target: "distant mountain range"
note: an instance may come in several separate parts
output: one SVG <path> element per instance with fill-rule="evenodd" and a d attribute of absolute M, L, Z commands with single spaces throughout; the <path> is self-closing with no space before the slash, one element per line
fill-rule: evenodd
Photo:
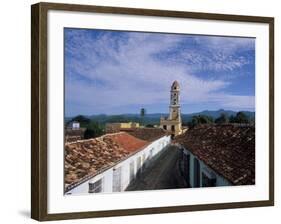
<path fill-rule="evenodd" d="M 162 113 L 154 113 L 152 114 L 146 114 L 144 118 L 141 118 L 140 114 L 129 114 L 111 115 L 101 114 L 97 115 L 85 116 L 85 117 L 103 124 L 105 123 L 116 122 L 126 122 L 130 121 L 135 122 L 141 122 L 147 124 L 159 124 L 160 117 L 163 116 L 167 118 L 168 114 Z M 191 121 L 193 116 L 203 115 L 212 117 L 215 119 L 219 117 L 222 113 L 226 114 L 227 116 L 231 116 L 231 115 L 235 116 L 237 113 L 236 111 L 219 109 L 221 110 L 209 111 L 211 110 L 205 110 L 200 112 L 187 114 L 182 114 L 182 120 L 185 124 L 186 123 Z M 255 112 L 247 111 L 241 111 L 243 112 L 251 119 L 255 119 Z M 68 121 L 72 119 L 74 117 L 68 117 L 64 120 Z"/>

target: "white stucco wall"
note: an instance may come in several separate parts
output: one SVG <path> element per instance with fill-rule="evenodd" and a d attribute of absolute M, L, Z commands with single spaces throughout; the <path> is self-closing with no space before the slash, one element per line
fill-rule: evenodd
<path fill-rule="evenodd" d="M 165 149 L 167 145 L 171 143 L 171 136 L 164 136 L 152 142 L 142 150 L 138 152 L 124 160 L 120 162 L 114 166 L 97 175 L 81 184 L 67 192 L 66 195 L 77 194 L 88 194 L 89 188 L 89 182 L 93 183 L 101 179 L 102 179 L 102 192 L 109 193 L 113 191 L 113 174 L 115 170 L 121 167 L 121 191 L 124 191 L 128 186 L 130 182 L 130 163 L 134 161 L 134 177 L 136 177 L 137 171 L 137 161 L 140 156 L 141 160 L 141 167 L 142 169 L 145 162 L 148 166 L 150 161 L 151 163 L 155 157 L 155 156 L 159 155 L 158 153 Z"/>
<path fill-rule="evenodd" d="M 188 150 L 189 149 L 183 148 L 183 150 L 184 156 L 189 155 L 190 155 L 190 161 L 189 168 L 190 174 L 189 172 L 190 177 L 189 180 L 185 180 L 190 184 L 190 187 L 195 187 L 194 176 L 195 176 L 194 167 L 194 159 L 196 158 L 199 162 L 200 166 L 199 164 L 200 170 L 199 168 L 200 178 L 200 187 L 202 187 L 203 177 L 202 179 L 202 174 L 203 172 L 210 175 L 214 176 L 216 179 L 216 186 L 228 186 L 232 185 L 229 181 L 214 171 L 202 161 L 199 159 Z"/>

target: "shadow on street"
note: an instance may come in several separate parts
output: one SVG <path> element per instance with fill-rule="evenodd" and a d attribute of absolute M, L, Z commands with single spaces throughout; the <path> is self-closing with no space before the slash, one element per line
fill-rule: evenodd
<path fill-rule="evenodd" d="M 138 176 L 127 188 L 126 191 L 145 190 L 168 189 L 185 188 L 188 186 L 184 180 L 180 170 L 180 163 L 181 153 L 180 149 L 175 146 L 170 145 L 152 164 L 147 168 L 140 174 Z"/>

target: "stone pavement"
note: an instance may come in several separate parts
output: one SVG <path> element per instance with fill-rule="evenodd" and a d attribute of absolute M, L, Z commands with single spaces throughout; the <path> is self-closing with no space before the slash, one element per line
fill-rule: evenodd
<path fill-rule="evenodd" d="M 127 191 L 144 190 L 172 189 L 188 187 L 185 182 L 180 171 L 180 160 L 181 152 L 177 147 L 173 146 L 168 146 L 168 148 L 154 161 L 152 165 L 147 168 L 128 186 Z"/>

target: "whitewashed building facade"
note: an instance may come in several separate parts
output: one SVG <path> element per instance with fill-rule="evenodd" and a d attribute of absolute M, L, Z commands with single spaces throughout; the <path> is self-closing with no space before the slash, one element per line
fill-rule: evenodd
<path fill-rule="evenodd" d="M 94 176 L 74 186 L 66 192 L 66 195 L 77 194 L 84 194 L 104 192 L 104 193 L 117 192 L 125 191 L 128 186 L 146 166 L 149 166 L 158 155 L 167 148 L 171 141 L 171 135 L 165 135 L 151 142 L 143 148 L 130 155 L 117 163 L 106 169 Z"/>
<path fill-rule="evenodd" d="M 222 125 L 200 125 L 193 128 L 175 139 L 177 145 L 181 148 L 182 152 L 181 167 L 183 176 L 187 183 L 191 187 L 212 187 L 219 186 L 242 185 L 251 185 L 255 184 L 255 127 L 252 125 L 228 124 L 224 124 Z"/>
<path fill-rule="evenodd" d="M 194 188 L 197 187 L 204 187 L 225 186 L 231 186 L 232 184 L 226 179 L 213 170 L 208 166 L 201 160 L 193 154 L 187 149 L 183 147 L 182 148 L 183 152 L 183 156 L 182 161 L 183 161 L 182 166 L 184 177 L 187 183 L 189 183 L 190 187 Z"/>

